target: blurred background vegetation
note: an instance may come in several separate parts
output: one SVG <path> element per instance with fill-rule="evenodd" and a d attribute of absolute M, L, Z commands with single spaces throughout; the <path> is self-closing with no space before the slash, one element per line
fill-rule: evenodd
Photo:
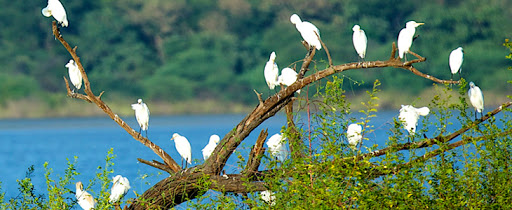
<path fill-rule="evenodd" d="M 427 62 L 416 65 L 419 70 L 442 79 L 449 79 L 448 54 L 461 45 L 465 51 L 462 76 L 480 86 L 486 96 L 486 104 L 493 104 L 487 95 L 506 95 L 512 88 L 505 83 L 512 78 L 506 69 L 511 63 L 504 58 L 508 51 L 503 45 L 505 38 L 511 37 L 512 28 L 509 22 L 512 17 L 511 0 L 438 0 L 434 1 L 328 0 L 309 1 L 301 0 L 274 1 L 270 0 L 123 0 L 72 1 L 61 0 L 68 13 L 69 27 L 60 30 L 71 46 L 76 45 L 94 90 L 98 92 L 105 90 L 104 100 L 120 105 L 120 113 L 131 113 L 128 103 L 142 97 L 151 108 L 161 107 L 152 113 L 199 112 L 218 112 L 243 110 L 243 106 L 251 107 L 258 102 L 253 90 L 269 94 L 263 75 L 263 68 L 271 52 L 276 51 L 278 64 L 281 69 L 303 58 L 306 51 L 300 43 L 301 37 L 289 20 L 290 14 L 297 13 L 304 20 L 314 23 L 320 30 L 322 39 L 329 48 L 335 64 L 358 61 L 352 43 L 352 26 L 357 23 L 365 30 L 369 40 L 366 60 L 386 60 L 401 28 L 410 20 L 427 23 L 416 30 L 420 37 L 413 44 L 412 50 L 427 58 Z M 2 7 L 0 14 L 0 106 L 10 111 L 3 113 L 0 117 L 22 117 L 88 115 L 96 111 L 88 111 L 83 107 L 92 105 L 66 98 L 62 77 L 67 75 L 66 63 L 71 57 L 51 33 L 51 19 L 42 16 L 41 9 L 46 6 L 47 1 L 14 1 L 0 0 Z M 432 86 L 432 82 L 398 69 L 390 70 L 366 70 L 348 72 L 344 75 L 357 82 L 345 84 L 345 88 L 355 96 L 360 92 L 371 88 L 374 79 L 382 81 L 383 94 L 388 93 L 390 100 L 395 101 L 398 93 L 405 97 L 416 97 Z M 326 65 L 325 51 L 321 50 L 317 55 L 317 69 L 323 69 Z M 54 110 L 64 106 L 78 107 L 79 112 Z M 197 111 L 189 111 L 193 104 L 206 104 L 197 107 Z M 27 114 L 28 110 L 40 110 L 35 114 Z"/>

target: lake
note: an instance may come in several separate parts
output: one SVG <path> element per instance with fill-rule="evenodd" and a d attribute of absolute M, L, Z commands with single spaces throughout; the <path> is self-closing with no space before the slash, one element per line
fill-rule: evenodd
<path fill-rule="evenodd" d="M 0 120 L 0 137 L 2 144 L 0 148 L 0 180 L 7 199 L 18 195 L 16 180 L 23 179 L 29 166 L 34 165 L 35 171 L 33 179 L 37 193 L 46 193 L 46 187 L 43 166 L 44 162 L 49 162 L 49 166 L 54 169 L 53 180 L 63 174 L 68 159 L 72 160 L 74 156 L 78 157 L 76 168 L 80 175 L 76 177 L 76 181 L 82 181 L 86 187 L 95 174 L 98 166 L 104 166 L 106 154 L 110 148 L 114 148 L 115 162 L 113 176 L 120 174 L 128 178 L 132 187 L 127 197 L 134 198 L 133 190 L 140 194 L 160 180 L 166 177 L 165 173 L 158 176 L 159 170 L 138 162 L 137 158 L 162 161 L 153 152 L 131 137 L 110 118 L 59 118 L 57 119 L 28 119 Z M 232 115 L 155 116 L 151 116 L 148 134 L 150 139 L 165 150 L 181 165 L 181 159 L 170 139 L 173 133 L 177 132 L 186 137 L 191 141 L 193 165 L 201 164 L 203 160 L 201 150 L 207 143 L 210 135 L 217 134 L 222 137 L 234 127 L 245 115 Z M 398 111 L 381 112 L 372 121 L 375 132 L 366 136 L 371 139 L 363 143 L 368 146 L 375 144 L 385 147 L 384 142 L 387 138 L 377 138 L 385 135 L 393 123 L 393 118 L 398 116 Z M 282 112 L 258 126 L 242 145 L 246 148 L 236 150 L 246 157 L 250 147 L 255 141 L 261 129 L 268 128 L 270 136 L 278 132 L 286 122 L 286 118 Z M 234 173 L 238 171 L 237 162 L 233 155 L 226 165 L 226 173 Z M 137 130 L 138 126 L 133 115 L 123 118 L 130 125 Z M 146 173 L 150 177 L 140 178 Z M 92 190 L 99 191 L 99 185 Z M 68 187 L 74 190 L 74 185 Z M 422 127 L 420 118 L 419 127 Z M 362 117 L 356 114 L 356 118 Z"/>

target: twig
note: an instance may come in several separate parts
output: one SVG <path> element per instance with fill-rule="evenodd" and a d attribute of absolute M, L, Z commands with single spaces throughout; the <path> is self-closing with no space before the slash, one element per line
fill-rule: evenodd
<path fill-rule="evenodd" d="M 172 170 L 166 165 L 157 161 L 153 160 L 152 162 L 139 158 L 136 159 L 140 162 L 156 168 L 161 170 L 166 171 L 170 173 L 172 173 Z"/>
<path fill-rule="evenodd" d="M 321 44 L 325 50 L 328 57 L 329 65 L 329 67 L 333 66 L 333 62 L 331 56 L 327 47 L 322 40 L 319 35 L 319 34 L 316 33 L 316 30 L 315 33 L 315 34 L 319 40 Z"/>

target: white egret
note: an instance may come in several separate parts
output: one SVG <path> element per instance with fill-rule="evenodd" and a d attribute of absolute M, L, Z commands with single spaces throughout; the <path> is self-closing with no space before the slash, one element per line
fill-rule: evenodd
<path fill-rule="evenodd" d="M 295 25 L 297 30 L 299 31 L 303 39 L 307 42 L 310 47 L 315 47 L 318 51 L 322 48 L 320 40 L 320 33 L 317 27 L 311 23 L 306 21 L 301 21 L 300 17 L 296 14 L 293 14 L 290 18 L 291 23 Z"/>
<path fill-rule="evenodd" d="M 278 83 L 284 85 L 289 86 L 293 84 L 297 79 L 297 73 L 296 71 L 292 69 L 287 67 L 287 68 L 282 69 L 281 74 L 278 78 Z M 300 89 L 295 92 L 300 93 Z"/>
<path fill-rule="evenodd" d="M 278 83 L 277 81 L 278 79 L 279 70 L 277 65 L 275 61 L 276 57 L 276 56 L 275 52 L 272 52 L 267 63 L 266 64 L 264 70 L 264 74 L 266 82 L 268 86 L 272 91 Z"/>
<path fill-rule="evenodd" d="M 354 123 L 352 124 L 350 124 L 347 129 L 347 136 L 349 144 L 352 150 L 356 150 L 356 146 L 362 141 L 362 126 L 358 124 Z"/>
<path fill-rule="evenodd" d="M 477 112 L 481 113 L 481 117 L 483 117 L 484 101 L 483 93 L 482 93 L 481 89 L 472 82 L 470 82 L 470 88 L 468 92 L 469 97 L 472 105 L 475 109 L 475 120 L 477 117 Z"/>
<path fill-rule="evenodd" d="M 89 210 L 95 208 L 95 205 L 96 203 L 92 195 L 88 193 L 89 192 L 83 190 L 83 185 L 80 181 L 76 183 L 76 198 L 78 201 L 78 203 L 82 209 L 87 210 Z"/>
<path fill-rule="evenodd" d="M 68 63 L 64 66 L 68 68 L 68 72 L 70 80 L 74 87 L 78 90 L 81 88 L 82 84 L 82 75 L 77 65 L 74 61 L 73 59 L 70 59 Z"/>
<path fill-rule="evenodd" d="M 275 204 L 275 199 L 276 199 L 272 192 L 268 190 L 266 190 L 261 192 L 260 191 L 260 195 L 261 199 L 271 206 L 274 206 Z"/>
<path fill-rule="evenodd" d="M 399 119 L 402 123 L 404 127 L 409 133 L 410 135 L 414 135 L 416 130 L 417 123 L 419 119 L 419 116 L 424 116 L 428 115 L 430 111 L 428 107 L 416 108 L 410 105 L 402 105 L 400 110 Z"/>
<path fill-rule="evenodd" d="M 367 46 L 367 37 L 364 30 L 361 29 L 359 25 L 354 25 L 352 29 L 353 31 L 353 43 L 354 47 L 360 58 L 364 60 L 366 52 Z"/>
<path fill-rule="evenodd" d="M 215 135 L 211 135 L 209 139 L 209 142 L 202 150 L 204 160 L 208 159 L 211 154 L 214 150 L 220 140 L 220 138 L 219 136 L 214 134 Z"/>
<path fill-rule="evenodd" d="M 47 17 L 53 16 L 57 21 L 58 23 L 64 27 L 66 27 L 68 26 L 68 22 L 66 12 L 63 6 L 59 0 L 48 0 L 48 6 L 42 9 L 42 14 Z"/>
<path fill-rule="evenodd" d="M 280 134 L 274 134 L 274 135 L 270 137 L 266 143 L 269 149 L 269 151 L 273 157 L 277 158 L 280 162 L 284 162 L 287 156 L 288 156 L 288 151 L 286 150 L 285 141 L 287 139 Z"/>
<path fill-rule="evenodd" d="M 131 105 L 133 110 L 135 110 L 135 113 L 136 119 L 140 127 L 139 134 L 140 135 L 141 135 L 141 131 L 146 131 L 146 137 L 148 136 L 147 133 L 149 122 L 149 118 L 150 112 L 147 106 L 142 100 L 143 99 L 138 99 L 138 103 L 134 104 Z"/>
<path fill-rule="evenodd" d="M 189 142 L 186 137 L 182 136 L 177 133 L 174 133 L 171 139 L 175 141 L 175 145 L 176 149 L 182 158 L 182 169 L 183 167 L 183 159 L 185 159 L 185 167 L 186 169 L 187 165 L 186 163 L 191 164 L 191 146 Z"/>
<path fill-rule="evenodd" d="M 453 79 L 453 75 L 458 72 L 460 78 L 461 70 L 461 66 L 463 62 L 463 49 L 462 47 L 458 47 L 458 48 L 452 51 L 449 56 L 449 64 L 451 72 L 451 79 Z"/>
<path fill-rule="evenodd" d="M 401 30 L 398 36 L 398 40 L 397 42 L 399 53 L 399 57 L 402 59 L 406 53 L 408 53 L 412 44 L 416 28 L 417 27 L 424 24 L 425 23 L 417 23 L 414 21 L 410 21 L 406 23 L 406 27 Z"/>
<path fill-rule="evenodd" d="M 120 199 L 126 195 L 128 191 L 131 187 L 129 181 L 126 177 L 122 177 L 121 175 L 118 175 L 112 178 L 113 185 L 111 189 L 111 193 L 109 198 L 109 202 L 112 203 L 117 203 Z"/>

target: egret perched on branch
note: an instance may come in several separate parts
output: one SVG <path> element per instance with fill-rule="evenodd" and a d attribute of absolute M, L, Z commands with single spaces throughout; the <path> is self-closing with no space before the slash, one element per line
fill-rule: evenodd
<path fill-rule="evenodd" d="M 288 156 L 288 152 L 285 145 L 286 138 L 284 137 L 280 134 L 274 134 L 274 135 L 270 137 L 266 143 L 272 156 L 278 159 L 280 162 L 284 162 L 287 156 Z"/>
<path fill-rule="evenodd" d="M 300 17 L 296 14 L 293 14 L 290 18 L 291 23 L 295 25 L 297 29 L 300 33 L 303 39 L 307 42 L 310 47 L 315 47 L 318 51 L 322 48 L 320 40 L 320 33 L 317 27 L 311 23 L 306 21 L 301 21 Z"/>
<path fill-rule="evenodd" d="M 416 28 L 417 27 L 424 24 L 425 23 L 417 23 L 414 21 L 410 21 L 406 23 L 406 27 L 401 30 L 398 36 L 398 40 L 397 42 L 399 53 L 399 57 L 402 59 L 406 53 L 408 53 L 412 44 Z"/>
<path fill-rule="evenodd" d="M 366 52 L 367 44 L 367 37 L 364 31 L 364 30 L 361 29 L 359 25 L 354 25 L 352 29 L 353 31 L 353 43 L 354 47 L 360 58 L 364 60 Z"/>
<path fill-rule="evenodd" d="M 451 72 L 451 79 L 453 79 L 453 75 L 458 72 L 460 78 L 461 70 L 461 66 L 463 62 L 463 49 L 462 47 L 458 47 L 458 48 L 452 51 L 449 56 L 449 64 Z"/>
<path fill-rule="evenodd" d="M 272 192 L 268 190 L 266 190 L 261 192 L 260 191 L 260 195 L 261 199 L 271 206 L 274 206 L 275 204 L 275 199 L 276 199 Z"/>
<path fill-rule="evenodd" d="M 146 131 L 146 137 L 148 136 L 147 133 L 149 122 L 149 118 L 150 112 L 147 106 L 142 100 L 143 99 L 138 99 L 138 103 L 134 104 L 131 105 L 133 110 L 135 110 L 135 113 L 136 119 L 140 127 L 139 134 L 140 135 L 141 135 L 141 131 Z"/>
<path fill-rule="evenodd" d="M 279 71 L 278 67 L 275 61 L 276 57 L 275 51 L 274 53 L 273 51 L 270 55 L 269 59 L 265 66 L 264 70 L 264 74 L 266 82 L 268 86 L 272 91 L 278 83 L 278 79 Z"/>
<path fill-rule="evenodd" d="M 219 136 L 214 134 L 215 135 L 211 135 L 209 139 L 209 142 L 202 150 L 204 160 L 208 159 L 211 154 L 214 150 L 220 140 L 220 138 Z"/>
<path fill-rule="evenodd" d="M 352 150 L 356 150 L 356 146 L 362 141 L 362 126 L 358 124 L 354 123 L 352 124 L 350 124 L 347 129 L 347 136 L 349 144 Z"/>
<path fill-rule="evenodd" d="M 78 201 L 78 203 L 82 209 L 87 210 L 89 210 L 95 208 L 95 204 L 96 204 L 92 195 L 87 192 L 83 190 L 83 185 L 80 181 L 76 183 L 76 198 Z"/>
<path fill-rule="evenodd" d="M 48 0 L 48 6 L 42 9 L 42 14 L 47 17 L 53 16 L 57 21 L 58 23 L 64 27 L 66 27 L 68 26 L 68 22 L 66 12 L 63 6 L 59 0 Z"/>
<path fill-rule="evenodd" d="M 297 79 L 297 75 L 296 71 L 292 69 L 287 67 L 287 68 L 282 69 L 281 74 L 278 78 L 278 83 L 284 85 L 289 86 L 293 84 Z M 300 89 L 295 92 L 300 93 Z"/>
<path fill-rule="evenodd" d="M 475 120 L 477 117 L 477 112 L 481 113 L 481 117 L 483 117 L 484 101 L 483 93 L 482 93 L 481 89 L 472 82 L 470 82 L 470 88 L 468 92 L 469 97 L 472 105 L 475 109 Z"/>
<path fill-rule="evenodd" d="M 77 65 L 74 61 L 73 59 L 70 59 L 68 63 L 64 66 L 68 68 L 68 71 L 70 80 L 74 87 L 78 90 L 81 88 L 82 84 L 82 75 Z"/>
<path fill-rule="evenodd" d="M 111 193 L 109 198 L 109 202 L 112 203 L 117 203 L 120 199 L 126 195 L 128 191 L 131 187 L 130 186 L 129 180 L 125 177 L 120 176 L 122 175 L 118 175 L 112 178 L 113 185 L 111 189 Z"/>
<path fill-rule="evenodd" d="M 174 133 L 171 139 L 175 141 L 175 145 L 176 149 L 182 158 L 182 169 L 183 167 L 183 160 L 184 158 L 186 162 L 185 164 L 185 168 L 187 167 L 186 163 L 191 164 L 191 146 L 189 142 L 186 137 L 182 136 L 177 133 Z"/>
<path fill-rule="evenodd" d="M 416 130 L 417 123 L 419 119 L 419 116 L 424 116 L 428 115 L 430 111 L 428 107 L 416 108 L 410 105 L 402 105 L 402 106 L 400 110 L 399 119 L 402 123 L 404 127 L 409 133 L 410 135 L 414 135 Z"/>

